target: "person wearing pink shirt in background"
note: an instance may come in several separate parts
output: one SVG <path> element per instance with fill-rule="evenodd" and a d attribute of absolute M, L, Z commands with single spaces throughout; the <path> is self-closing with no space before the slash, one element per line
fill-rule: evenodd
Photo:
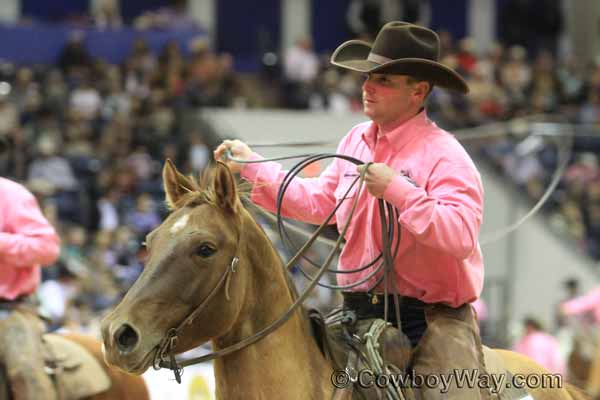
<path fill-rule="evenodd" d="M 346 243 L 340 256 L 338 270 L 355 269 L 370 262 L 382 249 L 381 226 L 378 216 L 377 198 L 382 198 L 398 209 L 401 237 L 398 255 L 395 260 L 396 282 L 403 299 L 400 308 L 402 328 L 414 348 L 413 367 L 417 374 L 449 374 L 453 369 L 484 370 L 481 342 L 476 319 L 470 304 L 480 296 L 483 284 L 483 261 L 478 239 L 483 211 L 483 190 L 480 176 L 472 160 L 454 136 L 440 128 L 426 116 L 425 102 L 434 85 L 461 93 L 469 92 L 466 83 L 455 71 L 439 63 L 439 39 L 436 33 L 426 28 L 403 22 L 390 22 L 382 28 L 373 44 L 352 40 L 340 45 L 332 57 L 331 64 L 365 74 L 363 88 L 363 109 L 371 121 L 356 125 L 340 142 L 336 153 L 352 156 L 365 162 L 372 162 L 365 176 L 366 191 L 357 193 L 356 186 L 344 195 L 362 167 L 335 158 L 318 178 L 294 179 L 287 192 L 282 211 L 284 216 L 319 225 L 337 203 L 343 202 L 334 217 L 340 230 L 348 218 L 354 197 L 358 196 L 357 206 L 345 236 Z M 250 200 L 270 211 L 275 210 L 277 192 L 285 173 L 277 162 L 241 164 L 225 160 L 231 170 L 254 184 Z M 379 277 L 374 277 L 344 294 L 344 308 L 355 311 L 359 319 L 383 318 L 383 287 L 374 287 Z M 422 388 L 422 399 L 489 399 L 487 390 L 461 389 L 452 384 L 447 394 L 440 393 L 440 388 Z M 221 159 L 227 149 L 236 158 L 245 160 L 262 158 L 239 140 L 226 140 L 214 151 L 215 159 Z M 373 271 L 368 269 L 358 273 L 337 275 L 338 284 L 346 285 L 359 281 Z M 395 324 L 394 302 L 390 299 L 390 321 Z"/>
<path fill-rule="evenodd" d="M 48 394 L 43 399 L 55 400 L 53 384 L 49 377 L 43 374 L 35 374 L 30 371 L 44 371 L 44 364 L 41 337 L 43 325 L 39 319 L 31 298 L 40 283 L 41 275 L 40 266 L 53 264 L 59 256 L 60 241 L 54 229 L 43 215 L 34 196 L 24 186 L 0 176 L 0 358 L 10 381 L 14 400 L 27 400 L 40 399 L 40 393 Z M 0 148 L 5 146 L 0 142 Z"/>
<path fill-rule="evenodd" d="M 556 373 L 564 375 L 566 371 L 566 365 L 560 354 L 560 344 L 556 338 L 549 334 L 543 331 L 541 324 L 533 318 L 526 318 L 524 322 L 525 330 L 524 334 L 518 342 L 514 345 L 513 350 L 529 357 L 552 373 Z"/>
<path fill-rule="evenodd" d="M 587 313 L 591 314 L 596 324 L 600 324 L 600 286 L 583 295 L 564 302 L 561 306 L 562 313 L 566 316 L 570 316 L 581 315 Z"/>

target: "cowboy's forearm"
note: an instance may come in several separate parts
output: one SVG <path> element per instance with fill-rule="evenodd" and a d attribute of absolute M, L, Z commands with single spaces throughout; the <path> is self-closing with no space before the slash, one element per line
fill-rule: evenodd
<path fill-rule="evenodd" d="M 335 200 L 333 195 L 335 174 L 331 167 L 318 178 L 295 178 L 288 187 L 281 209 L 282 216 L 314 224 L 321 224 L 335 206 Z M 251 201 L 271 212 L 276 212 L 276 202 L 278 191 L 286 173 L 280 164 L 273 162 L 256 164 L 248 164 L 242 171 L 242 177 L 252 183 Z M 333 218 L 331 223 L 336 222 Z"/>

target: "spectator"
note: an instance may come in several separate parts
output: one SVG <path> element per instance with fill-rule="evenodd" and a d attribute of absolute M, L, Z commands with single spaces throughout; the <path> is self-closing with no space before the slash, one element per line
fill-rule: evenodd
<path fill-rule="evenodd" d="M 189 29 L 196 28 L 197 26 L 196 22 L 190 17 L 187 11 L 187 0 L 170 0 L 169 6 L 163 7 L 155 11 L 149 11 L 136 18 L 134 22 L 134 26 L 139 29 Z"/>
<path fill-rule="evenodd" d="M 312 48 L 312 41 L 307 38 L 302 38 L 297 40 L 296 44 L 286 51 L 284 59 L 284 100 L 287 106 L 291 108 L 304 109 L 308 108 L 310 95 L 319 71 L 319 60 Z"/>
<path fill-rule="evenodd" d="M 118 202 L 120 195 L 116 189 L 112 189 L 104 196 L 98 200 L 97 206 L 99 213 L 99 227 L 101 230 L 110 231 L 116 230 L 120 223 L 120 219 L 118 209 Z"/>
<path fill-rule="evenodd" d="M 190 136 L 189 161 L 191 170 L 196 174 L 200 174 L 208 164 L 210 160 L 210 151 L 207 145 L 204 140 L 202 133 L 199 131 L 194 131 Z"/>
<path fill-rule="evenodd" d="M 555 324 L 557 328 L 561 328 L 567 325 L 568 322 L 566 317 L 561 310 L 562 305 L 567 302 L 579 296 L 580 294 L 579 280 L 575 278 L 569 278 L 564 281 L 562 285 L 564 292 L 564 296 L 561 300 L 556 306 L 555 319 Z"/>
<path fill-rule="evenodd" d="M 122 27 L 123 23 L 120 11 L 120 0 L 91 0 L 91 14 L 97 27 L 101 29 L 117 29 Z"/>
<path fill-rule="evenodd" d="M 58 59 L 58 65 L 66 76 L 70 79 L 74 78 L 78 75 L 92 66 L 92 59 L 88 52 L 84 46 L 84 37 L 82 32 L 73 32 L 70 36 L 68 42 L 62 50 Z"/>
<path fill-rule="evenodd" d="M 160 216 L 156 209 L 154 202 L 151 196 L 147 194 L 141 194 L 136 200 L 136 209 L 124 215 L 127 226 L 131 227 L 137 237 L 141 240 L 159 225 L 161 221 Z"/>
<path fill-rule="evenodd" d="M 120 70 L 114 67 L 110 69 L 108 80 L 108 92 L 102 104 L 101 112 L 101 116 L 104 120 L 109 121 L 118 115 L 128 115 L 131 109 L 131 100 L 127 94 L 123 90 L 122 79 Z"/>
<path fill-rule="evenodd" d="M 557 340 L 549 334 L 544 332 L 539 322 L 533 318 L 529 317 L 524 320 L 524 333 L 521 339 L 514 345 L 514 351 L 518 352 L 527 356 L 552 373 L 564 374 L 566 371 L 565 362 L 560 357 L 559 344 Z"/>
<path fill-rule="evenodd" d="M 28 179 L 31 184 L 37 187 L 44 187 L 43 191 L 49 194 L 74 191 L 77 186 L 77 181 L 67 160 L 59 154 L 57 139 L 47 136 L 40 138 L 37 146 L 38 156 L 32 163 L 29 170 Z"/>
<path fill-rule="evenodd" d="M 530 66 L 526 62 L 527 54 L 525 48 L 518 46 L 514 46 L 509 49 L 509 59 L 507 63 L 503 65 L 500 71 L 500 76 L 501 82 L 505 89 L 510 100 L 509 105 L 513 111 L 521 109 L 527 106 L 527 95 L 526 90 L 530 84 L 532 79 Z"/>
<path fill-rule="evenodd" d="M 19 114 L 17 107 L 9 100 L 10 84 L 4 82 L 0 82 L 0 136 L 5 137 L 3 138 L 13 137 L 15 130 L 20 127 Z"/>
<path fill-rule="evenodd" d="M 424 26 L 428 26 L 431 18 L 431 9 L 429 0 L 352 0 L 349 4 L 347 11 L 346 17 L 349 28 L 356 36 L 369 40 L 373 40 L 376 34 L 385 23 L 394 20 L 400 20 Z"/>
<path fill-rule="evenodd" d="M 57 277 L 45 280 L 40 286 L 38 293 L 40 300 L 40 311 L 43 316 L 50 320 L 50 324 L 49 331 L 53 331 L 61 327 L 65 322 L 67 311 L 70 304 L 80 291 L 77 275 L 72 272 L 64 265 L 57 266 Z"/>
<path fill-rule="evenodd" d="M 593 317 L 593 321 L 597 324 L 600 323 L 600 287 L 598 287 L 585 294 L 568 300 L 561 305 L 561 309 L 564 316 L 570 316 L 581 315 L 588 312 Z"/>
<path fill-rule="evenodd" d="M 102 106 L 102 100 L 97 90 L 92 85 L 88 76 L 82 76 L 80 83 L 76 85 L 75 89 L 72 91 L 70 101 L 70 106 L 75 113 L 85 120 L 92 120 L 96 118 Z"/>
<path fill-rule="evenodd" d="M 88 267 L 87 251 L 88 247 L 87 238 L 87 231 L 83 226 L 77 225 L 69 225 L 64 231 L 65 240 L 61 250 L 61 254 L 59 260 L 59 264 L 63 266 L 71 272 L 77 275 L 84 275 Z"/>

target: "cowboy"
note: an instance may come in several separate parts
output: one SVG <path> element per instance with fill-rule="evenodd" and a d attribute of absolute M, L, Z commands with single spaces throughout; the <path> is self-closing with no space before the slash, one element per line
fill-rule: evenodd
<path fill-rule="evenodd" d="M 340 256 L 338 269 L 350 270 L 369 263 L 382 249 L 381 225 L 378 216 L 378 199 L 383 199 L 398 208 L 401 227 L 401 239 L 394 265 L 396 284 L 402 299 L 400 310 L 402 329 L 413 345 L 413 371 L 419 374 L 451 374 L 452 370 L 484 371 L 482 349 L 476 317 L 470 304 L 480 296 L 483 283 L 483 258 L 477 239 L 482 221 L 483 191 L 480 175 L 467 153 L 453 136 L 428 119 L 424 104 L 434 85 L 461 93 L 468 93 L 467 84 L 455 71 L 438 62 L 440 41 L 437 34 L 430 29 L 403 22 L 390 22 L 381 29 L 373 44 L 356 40 L 345 42 L 332 54 L 331 64 L 364 74 L 363 108 L 370 121 L 355 126 L 340 142 L 336 153 L 351 156 L 370 163 L 365 176 L 366 191 L 358 193 L 355 186 L 346 194 L 357 174 L 365 165 L 358 167 L 336 158 L 317 179 L 297 179 L 289 186 L 282 211 L 285 216 L 317 224 L 341 201 L 335 217 L 339 229 L 345 224 L 356 195 L 358 202 L 345 236 L 346 244 Z M 251 201 L 274 212 L 278 187 L 285 173 L 277 162 L 243 164 L 230 161 L 228 166 L 253 184 Z M 383 318 L 383 290 L 376 276 L 344 294 L 344 308 L 361 310 L 359 317 Z M 422 399 L 488 399 L 490 394 L 484 389 L 459 388 L 453 380 L 447 394 L 438 388 L 422 388 Z M 226 140 L 214 152 L 218 160 L 228 149 L 234 158 L 245 160 L 260 159 L 245 143 Z M 359 281 L 371 273 L 369 269 L 358 273 L 338 275 L 338 284 L 345 285 Z"/>
<path fill-rule="evenodd" d="M 37 316 L 31 295 L 37 290 L 41 277 L 40 266 L 53 264 L 59 256 L 59 239 L 54 229 L 43 215 L 34 196 L 24 186 L 0 176 L 0 363 L 4 368 L 11 384 L 12 398 L 16 400 L 27 400 L 40 399 L 42 393 L 44 399 L 56 399 L 53 384 L 49 376 L 45 374 L 41 335 L 44 326 Z M 7 148 L 0 142 L 0 148 Z"/>

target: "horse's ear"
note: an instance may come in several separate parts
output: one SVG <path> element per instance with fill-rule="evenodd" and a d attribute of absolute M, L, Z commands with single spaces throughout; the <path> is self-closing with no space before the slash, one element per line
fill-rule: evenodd
<path fill-rule="evenodd" d="M 231 171 L 224 163 L 217 161 L 216 169 L 215 169 L 213 185 L 219 206 L 224 209 L 231 211 L 235 211 L 238 200 L 235 179 Z"/>
<path fill-rule="evenodd" d="M 195 190 L 193 182 L 187 177 L 180 173 L 170 159 L 167 159 L 164 165 L 162 173 L 163 179 L 163 183 L 166 196 L 166 201 L 169 208 L 173 209 L 178 201 L 185 194 Z"/>

